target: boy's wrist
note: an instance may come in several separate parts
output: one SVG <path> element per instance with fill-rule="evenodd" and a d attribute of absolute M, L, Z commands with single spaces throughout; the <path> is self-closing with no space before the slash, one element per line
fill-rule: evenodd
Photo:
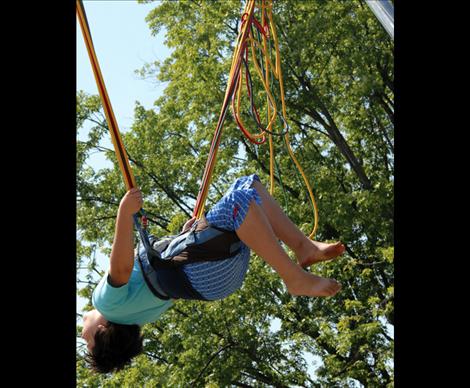
<path fill-rule="evenodd" d="M 118 212 L 118 216 L 127 217 L 125 218 L 133 217 L 133 213 L 129 210 L 124 207 L 120 206 Z"/>

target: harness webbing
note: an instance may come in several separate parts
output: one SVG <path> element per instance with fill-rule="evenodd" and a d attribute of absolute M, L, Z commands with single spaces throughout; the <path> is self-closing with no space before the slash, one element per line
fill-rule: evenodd
<path fill-rule="evenodd" d="M 200 218 L 204 210 L 204 204 L 206 200 L 221 136 L 222 126 L 226 116 L 229 99 L 232 98 L 232 107 L 233 115 L 239 128 L 250 142 L 256 145 L 263 144 L 268 134 L 270 153 L 270 193 L 273 194 L 274 186 L 274 172 L 275 166 L 273 136 L 283 136 L 288 153 L 302 177 L 309 194 L 313 209 L 314 223 L 313 229 L 309 237 L 314 238 L 318 225 L 318 211 L 311 187 L 307 178 L 291 147 L 289 137 L 289 127 L 286 117 L 286 109 L 284 95 L 284 87 L 281 69 L 280 53 L 275 25 L 272 14 L 272 0 L 247 0 L 242 16 L 242 21 L 234 52 L 224 100 L 212 142 L 196 204 L 192 215 Z M 254 94 L 252 90 L 252 78 L 250 74 L 248 63 L 249 57 L 249 49 L 250 45 L 252 62 L 266 93 L 266 115 L 267 123 L 266 128 L 262 126 L 259 112 L 254 103 Z M 256 126 L 261 132 L 257 134 L 250 133 L 245 127 L 240 115 L 241 99 L 244 78 L 249 99 L 250 113 L 255 122 Z M 271 87 L 270 77 L 278 80 L 282 109 L 278 111 L 274 92 Z M 272 130 L 277 118 L 281 121 L 283 127 L 281 131 L 277 133 Z M 274 44 L 275 58 L 271 59 L 271 49 L 268 53 L 268 40 L 270 50 Z M 260 23 L 255 15 L 255 10 L 261 13 Z M 256 58 L 258 52 L 261 60 L 261 67 Z M 253 32 L 257 31 L 257 37 Z"/>
<path fill-rule="evenodd" d="M 127 190 L 136 187 L 135 178 L 131 169 L 125 148 L 121 138 L 118 126 L 101 72 L 98 60 L 95 52 L 90 30 L 82 0 L 76 0 L 76 9 L 78 18 L 84 38 L 92 67 L 95 79 L 108 125 L 118 162 Z M 149 237 L 146 228 L 147 218 L 144 210 L 140 209 L 139 213 L 133 216 L 135 224 L 146 250 L 149 251 L 150 247 Z M 139 214 L 142 218 L 143 228 L 139 220 Z"/>
<path fill-rule="evenodd" d="M 92 67 L 94 75 L 100 96 L 110 132 L 115 151 L 122 174 L 124 178 L 125 184 L 128 190 L 136 186 L 135 179 L 130 166 L 126 151 L 123 144 L 118 127 L 101 72 L 97 57 L 95 51 L 91 35 L 82 0 L 76 0 L 76 8 L 77 14 Z"/>
<path fill-rule="evenodd" d="M 246 44 L 246 39 L 248 35 L 255 6 L 255 0 L 248 0 L 245 6 L 244 15 L 247 15 L 245 22 L 243 22 L 237 39 L 237 44 L 234 52 L 225 95 L 218 121 L 212 141 L 202 180 L 196 203 L 193 212 L 193 216 L 200 218 L 204 212 L 204 208 L 213 171 L 215 164 L 216 157 L 221 137 L 222 128 L 226 115 L 230 100 L 235 92 L 236 80 L 240 70 L 243 52 Z"/>

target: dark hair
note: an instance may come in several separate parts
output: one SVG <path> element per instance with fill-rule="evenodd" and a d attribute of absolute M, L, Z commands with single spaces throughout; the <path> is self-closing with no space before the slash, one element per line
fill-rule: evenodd
<path fill-rule="evenodd" d="M 108 322 L 105 329 L 97 330 L 94 337 L 95 343 L 93 349 L 86 357 L 87 361 L 91 364 L 92 369 L 100 373 L 107 373 L 115 370 L 117 371 L 122 369 L 128 364 L 130 364 L 132 358 L 139 354 L 143 351 L 143 338 L 140 334 L 140 327 L 137 325 L 127 325 Z"/>

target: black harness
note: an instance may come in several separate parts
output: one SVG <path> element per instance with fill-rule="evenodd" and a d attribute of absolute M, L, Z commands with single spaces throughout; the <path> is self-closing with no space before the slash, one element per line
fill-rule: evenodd
<path fill-rule="evenodd" d="M 161 299 L 192 299 L 205 300 L 191 285 L 181 267 L 186 264 L 204 261 L 214 261 L 223 260 L 237 255 L 241 251 L 242 243 L 235 232 L 209 224 L 204 216 L 193 224 L 191 228 L 174 236 L 169 236 L 158 239 L 148 235 L 146 230 L 141 227 L 138 218 L 134 217 L 140 237 L 145 249 L 145 253 L 138 252 L 138 259 L 146 283 L 154 295 Z M 151 276 L 152 271 L 156 273 Z"/>

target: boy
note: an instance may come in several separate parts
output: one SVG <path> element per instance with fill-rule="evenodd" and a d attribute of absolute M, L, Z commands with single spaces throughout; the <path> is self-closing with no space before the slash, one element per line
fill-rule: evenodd
<path fill-rule="evenodd" d="M 290 220 L 261 183 L 256 174 L 237 179 L 222 198 L 206 215 L 207 221 L 212 225 L 235 232 L 242 243 L 241 248 L 235 256 L 217 261 L 205 261 L 185 264 L 177 270 L 161 270 L 145 269 L 139 265 L 138 258 L 134 258 L 133 229 L 133 217 L 142 207 L 142 193 L 136 188 L 129 190 L 121 200 L 116 221 L 116 227 L 109 269 L 93 292 L 93 304 L 96 309 L 84 314 L 82 336 L 87 341 L 88 359 L 95 370 L 103 373 L 121 369 L 136 355 L 142 352 L 143 339 L 140 333 L 140 326 L 158 319 L 173 303 L 173 299 L 197 299 L 209 301 L 225 298 L 240 288 L 247 270 L 251 249 L 271 266 L 283 280 L 290 294 L 308 296 L 333 296 L 342 288 L 336 280 L 319 277 L 303 269 L 320 261 L 330 260 L 342 254 L 346 248 L 340 242 L 329 244 L 309 240 Z M 142 270 L 149 276 L 156 276 L 160 298 L 150 291 L 143 277 Z M 299 263 L 293 262 L 279 244 L 279 239 L 292 249 Z M 194 217 L 186 223 L 182 230 L 188 229 L 195 221 Z"/>

